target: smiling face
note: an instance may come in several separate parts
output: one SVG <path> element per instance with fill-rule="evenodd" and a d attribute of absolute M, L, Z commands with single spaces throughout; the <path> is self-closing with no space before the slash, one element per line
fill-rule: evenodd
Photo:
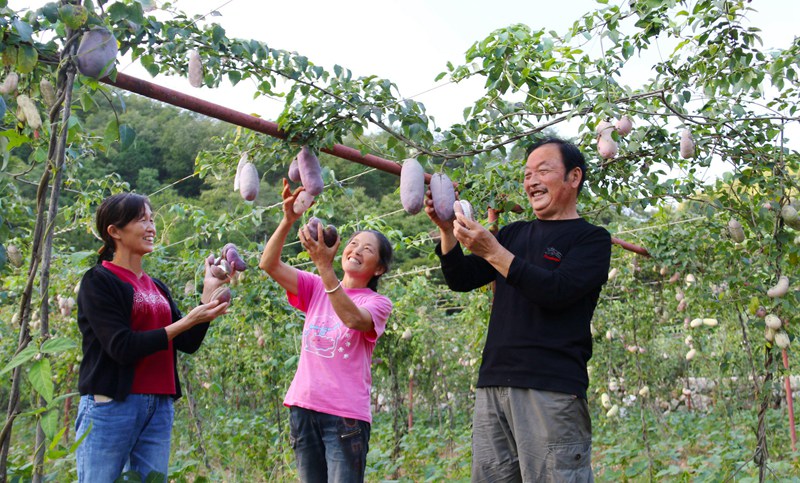
<path fill-rule="evenodd" d="M 139 217 L 132 220 L 122 227 L 118 227 L 113 225 L 108 225 L 108 233 L 114 238 L 116 247 L 115 252 L 122 254 L 127 253 L 141 256 L 154 250 L 154 242 L 156 234 L 155 224 L 152 215 L 152 211 L 149 204 L 145 204 L 142 212 Z"/>
<path fill-rule="evenodd" d="M 548 220 L 573 219 L 578 218 L 577 209 L 577 196 L 582 174 L 580 168 L 574 168 L 566 173 L 561 151 L 556 143 L 542 145 L 530 153 L 525 166 L 523 186 L 537 219 Z"/>
<path fill-rule="evenodd" d="M 385 268 L 381 265 L 380 258 L 380 247 L 378 238 L 375 234 L 368 232 L 360 232 L 351 238 L 344 248 L 342 258 L 342 268 L 346 275 L 354 281 L 358 280 L 358 285 L 366 287 L 371 278 L 385 272 Z"/>

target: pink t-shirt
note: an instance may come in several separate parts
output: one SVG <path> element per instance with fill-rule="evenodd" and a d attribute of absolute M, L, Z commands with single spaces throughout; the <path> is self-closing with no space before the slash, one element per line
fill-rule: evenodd
<path fill-rule="evenodd" d="M 346 327 L 335 312 L 319 276 L 303 271 L 298 271 L 298 295 L 287 293 L 290 304 L 306 313 L 298 368 L 284 401 L 285 406 L 297 406 L 333 415 L 372 422 L 370 404 L 371 372 L 370 368 L 373 350 L 377 340 L 384 332 L 387 320 L 392 310 L 392 301 L 368 288 L 356 289 L 343 289 L 358 307 L 366 309 L 373 315 L 374 331 L 363 332 Z"/>

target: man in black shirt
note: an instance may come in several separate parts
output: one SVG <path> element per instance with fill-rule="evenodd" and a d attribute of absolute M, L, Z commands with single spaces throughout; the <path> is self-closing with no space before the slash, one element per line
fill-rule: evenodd
<path fill-rule="evenodd" d="M 591 424 L 586 398 L 588 384 L 587 363 L 592 353 L 590 323 L 602 286 L 606 282 L 610 261 L 610 235 L 606 230 L 588 223 L 577 214 L 577 197 L 583 185 L 586 170 L 584 157 L 575 145 L 552 137 L 535 144 L 527 152 L 523 186 L 536 218 L 530 221 L 515 222 L 503 228 L 495 236 L 478 223 L 458 214 L 455 221 L 443 221 L 437 217 L 430 198 L 426 203 L 426 213 L 440 229 L 441 241 L 436 249 L 448 287 L 456 291 L 469 291 L 495 281 L 495 293 L 477 386 L 473 425 L 472 481 L 592 481 L 591 460 Z M 465 256 L 462 246 L 472 253 Z"/>

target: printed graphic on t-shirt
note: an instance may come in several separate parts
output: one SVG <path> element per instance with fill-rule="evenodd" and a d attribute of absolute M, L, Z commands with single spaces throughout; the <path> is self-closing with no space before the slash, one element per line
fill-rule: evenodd
<path fill-rule="evenodd" d="M 333 358 L 336 354 L 340 354 L 343 358 L 348 359 L 351 345 L 351 333 L 338 318 L 322 316 L 319 316 L 308 322 L 303 334 L 303 350 L 324 358 Z"/>
<path fill-rule="evenodd" d="M 133 308 L 133 312 L 137 314 L 148 315 L 159 317 L 170 313 L 169 304 L 163 295 L 159 292 L 145 292 L 137 291 L 134 293 Z"/>
<path fill-rule="evenodd" d="M 555 248 L 551 246 L 551 247 L 546 248 L 544 254 L 544 258 L 551 261 L 560 262 L 563 255 Z"/>

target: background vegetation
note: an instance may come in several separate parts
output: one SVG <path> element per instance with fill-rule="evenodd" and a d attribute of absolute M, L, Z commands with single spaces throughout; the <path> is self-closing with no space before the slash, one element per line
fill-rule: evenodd
<path fill-rule="evenodd" d="M 465 107 L 464 122 L 445 130 L 434 127 L 421 104 L 398 98 L 391 80 L 354 76 L 343 65 L 325 69 L 299 54 L 272 49 L 260 41 L 229 38 L 219 25 L 195 21 L 172 9 L 166 21 L 154 17 L 146 1 L 84 2 L 88 18 L 76 22 L 73 2 L 52 3 L 38 10 L 15 12 L 0 0 L 3 75 L 20 74 L 19 87 L 1 97 L 6 108 L 0 126 L 0 353 L 4 354 L 0 401 L 8 402 L 0 449 L 0 479 L 13 481 L 74 480 L 74 419 L 80 349 L 73 300 L 81 274 L 94 263 L 99 245 L 91 231 L 94 208 L 109 193 L 130 189 L 150 195 L 158 221 L 158 250 L 146 257 L 146 271 L 168 282 L 185 310 L 197 303 L 202 260 L 229 241 L 238 244 L 251 267 L 237 281 L 232 309 L 212 328 L 201 351 L 179 361 L 187 395 L 178 403 L 170 479 L 177 481 L 290 481 L 295 478 L 283 398 L 296 366 L 301 320 L 278 287 L 255 268 L 260 251 L 280 216 L 279 184 L 301 142 L 318 148 L 340 143 L 393 160 L 416 156 L 429 172 L 444 171 L 459 184 L 461 197 L 498 212 L 500 226 L 530 215 L 520 186 L 523 146 L 533 137 L 569 129 L 591 162 L 590 179 L 579 210 L 589 221 L 604 225 L 615 236 L 647 248 L 650 258 L 614 246 L 611 274 L 592 322 L 595 336 L 589 399 L 594 425 L 594 467 L 598 481 L 797 481 L 800 467 L 790 434 L 785 382 L 793 366 L 793 349 L 781 350 L 765 339 L 764 311 L 780 316 L 790 339 L 796 331 L 798 234 L 780 214 L 798 194 L 798 154 L 785 133 L 797 123 L 799 42 L 769 51 L 760 45 L 757 27 L 748 23 L 749 2 L 717 0 L 604 2 L 560 34 L 513 24 L 475 42 L 460 64 L 454 61 L 441 76 L 457 82 L 473 76 L 485 80 L 485 94 Z M 492 295 L 489 288 L 455 295 L 442 285 L 428 219 L 401 211 L 396 177 L 322 154 L 326 190 L 309 212 L 337 225 L 343 234 L 371 226 L 389 235 L 399 259 L 380 288 L 396 305 L 373 359 L 375 422 L 369 457 L 368 480 L 436 481 L 469 479 L 471 402 Z M 75 72 L 74 52 L 83 30 L 101 25 L 112 30 L 123 53 L 130 53 L 154 74 L 186 73 L 186 53 L 196 48 L 203 59 L 205 86 L 253 78 L 261 94 L 285 98 L 286 106 L 278 121 L 292 143 L 207 119 L 119 91 Z M 633 118 L 635 130 L 625 138 L 613 134 L 621 150 L 613 160 L 598 157 L 594 129 L 599 120 L 624 117 Z M 245 151 L 259 169 L 262 190 L 252 203 L 230 189 L 238 160 Z M 625 84 L 625 66 L 660 44 L 674 49 L 652 66 L 653 77 L 638 87 Z M 45 122 L 38 130 L 17 118 L 18 93 L 33 98 Z M 691 128 L 697 147 L 690 158 L 678 155 L 679 132 Z M 770 299 L 765 293 L 783 274 L 793 282 L 785 296 Z M 745 241 L 735 244 L 726 227 L 732 217 L 744 225 Z M 57 86 L 58 99 L 51 108 L 43 99 L 42 78 Z M 312 269 L 295 243 L 284 252 L 291 263 Z M 703 173 L 723 166 L 725 174 L 706 184 Z M 587 51 L 587 39 L 602 38 L 603 52 Z"/>

